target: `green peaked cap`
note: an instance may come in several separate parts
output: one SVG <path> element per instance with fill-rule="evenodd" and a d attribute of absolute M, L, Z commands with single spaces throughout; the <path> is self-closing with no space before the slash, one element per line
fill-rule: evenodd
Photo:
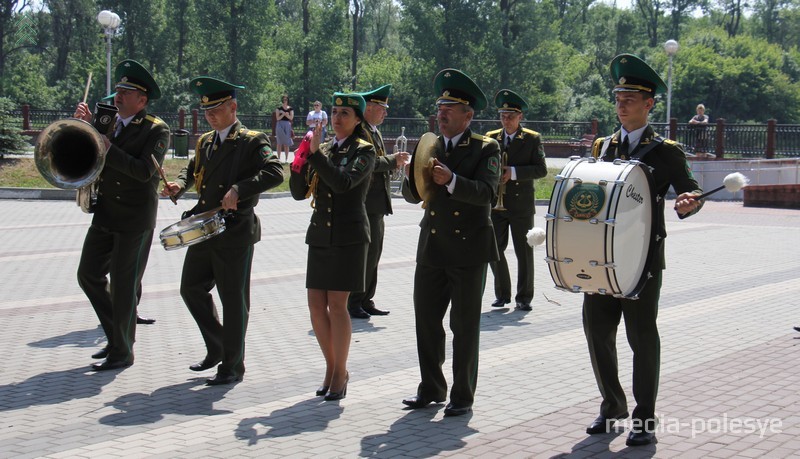
<path fill-rule="evenodd" d="M 612 59 L 610 66 L 611 77 L 615 85 L 613 92 L 645 92 L 653 96 L 667 91 L 667 87 L 663 80 L 656 71 L 652 69 L 649 65 L 637 56 L 630 54 L 621 54 Z"/>
<path fill-rule="evenodd" d="M 494 102 L 499 112 L 512 112 L 523 113 L 527 111 L 528 105 L 526 101 L 518 94 L 508 89 L 500 89 L 495 95 Z"/>
<path fill-rule="evenodd" d="M 200 76 L 191 80 L 189 84 L 191 90 L 200 96 L 200 108 L 206 110 L 214 108 L 229 100 L 236 98 L 236 90 L 245 89 L 244 86 L 232 84 L 216 78 L 205 76 Z"/>
<path fill-rule="evenodd" d="M 160 98 L 161 92 L 159 87 L 148 70 L 139 63 L 133 60 L 127 59 L 119 63 L 115 69 L 114 77 L 117 82 L 115 85 L 115 89 L 119 88 L 142 91 L 146 94 L 149 100 L 154 100 Z M 111 99 L 116 93 L 106 97 Z"/>
<path fill-rule="evenodd" d="M 391 94 L 392 84 L 387 84 L 373 90 L 359 93 L 364 98 L 366 102 L 373 102 L 388 108 L 388 100 Z"/>
<path fill-rule="evenodd" d="M 448 68 L 440 71 L 433 79 L 434 90 L 437 95 L 436 105 L 447 104 L 462 104 L 467 105 L 476 110 L 481 110 L 487 106 L 487 99 L 483 92 L 471 78 L 459 70 Z"/>
<path fill-rule="evenodd" d="M 335 92 L 332 97 L 332 106 L 337 107 L 348 107 L 353 108 L 359 118 L 363 120 L 366 107 L 366 102 L 363 96 L 358 93 L 347 93 Z"/>

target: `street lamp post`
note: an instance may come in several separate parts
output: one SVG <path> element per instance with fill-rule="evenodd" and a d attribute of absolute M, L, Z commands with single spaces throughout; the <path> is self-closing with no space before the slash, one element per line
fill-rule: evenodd
<path fill-rule="evenodd" d="M 108 10 L 103 10 L 97 15 L 97 20 L 103 28 L 106 39 L 107 47 L 107 71 L 106 80 L 107 90 L 106 94 L 107 96 L 111 94 L 111 63 L 112 41 L 112 37 L 116 32 L 121 22 L 120 16 Z"/>
<path fill-rule="evenodd" d="M 673 56 L 678 52 L 679 44 L 676 40 L 670 39 L 664 43 L 664 49 L 668 56 L 669 62 L 668 71 L 667 94 L 666 122 L 669 127 L 671 117 L 671 103 L 672 81 Z M 669 130 L 668 126 L 667 130 Z"/>

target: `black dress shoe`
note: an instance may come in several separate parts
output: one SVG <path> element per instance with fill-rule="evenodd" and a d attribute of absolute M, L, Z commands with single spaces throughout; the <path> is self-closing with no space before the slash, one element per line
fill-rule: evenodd
<path fill-rule="evenodd" d="M 130 361 L 118 360 L 113 360 L 107 359 L 100 363 L 92 364 L 91 368 L 95 371 L 101 371 L 114 370 L 124 368 L 131 366 L 134 363 Z"/>
<path fill-rule="evenodd" d="M 321 385 L 316 391 L 316 396 L 322 396 L 326 395 L 330 387 L 329 385 Z"/>
<path fill-rule="evenodd" d="M 608 418 L 602 415 L 598 416 L 586 429 L 586 433 L 591 435 L 593 434 L 608 433 L 612 431 L 613 427 L 617 420 L 624 419 L 629 416 L 629 412 L 625 412 L 619 416 Z"/>
<path fill-rule="evenodd" d="M 137 318 L 136 323 L 139 324 L 152 324 L 156 322 L 156 320 L 152 318 L 145 317 L 137 315 Z"/>
<path fill-rule="evenodd" d="M 415 395 L 404 399 L 401 402 L 412 409 L 416 409 L 423 408 L 432 403 L 440 403 L 444 400 L 438 400 L 428 399 L 419 395 Z"/>
<path fill-rule="evenodd" d="M 243 376 L 228 375 L 224 375 L 217 373 L 213 379 L 207 379 L 206 384 L 208 386 L 232 384 L 243 380 Z"/>
<path fill-rule="evenodd" d="M 370 318 L 370 314 L 366 312 L 363 308 L 359 307 L 354 309 L 349 309 L 349 314 L 351 318 L 365 319 L 369 319 Z"/>
<path fill-rule="evenodd" d="M 444 416 L 450 417 L 455 416 L 461 416 L 466 414 L 471 411 L 471 405 L 462 405 L 451 402 L 447 404 L 444 410 Z"/>
<path fill-rule="evenodd" d="M 369 306 L 361 309 L 366 312 L 366 313 L 372 316 L 372 315 L 383 316 L 390 314 L 390 311 L 386 311 L 380 310 L 373 306 Z"/>
<path fill-rule="evenodd" d="M 517 302 L 516 304 L 516 308 L 517 310 L 526 311 L 532 311 L 532 307 L 529 303 L 521 302 Z"/>
<path fill-rule="evenodd" d="M 800 326 L 797 326 L 793 327 L 795 331 L 796 331 L 800 332 Z"/>
<path fill-rule="evenodd" d="M 490 305 L 493 307 L 505 307 L 506 304 L 510 303 L 510 300 L 501 299 L 497 299 Z"/>
<path fill-rule="evenodd" d="M 206 357 L 205 359 L 197 363 L 190 365 L 189 369 L 197 372 L 206 370 L 212 368 L 222 361 L 220 358 L 212 358 Z"/>
<path fill-rule="evenodd" d="M 109 351 L 108 346 L 107 346 L 102 349 L 93 354 L 92 354 L 91 358 L 96 359 L 105 359 L 108 355 Z"/>
<path fill-rule="evenodd" d="M 650 432 L 643 430 L 631 430 L 628 435 L 626 442 L 626 446 L 640 446 L 658 443 L 654 432 Z"/>

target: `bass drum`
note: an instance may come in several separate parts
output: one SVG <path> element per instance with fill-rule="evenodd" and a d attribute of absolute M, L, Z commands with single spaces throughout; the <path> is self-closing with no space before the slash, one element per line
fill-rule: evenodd
<path fill-rule="evenodd" d="M 649 166 L 637 161 L 598 162 L 593 158 L 573 158 L 556 177 L 547 215 L 546 261 L 557 288 L 571 292 L 610 295 L 621 298 L 636 299 L 650 276 L 652 261 L 655 254 L 657 237 L 657 209 L 653 178 Z"/>
<path fill-rule="evenodd" d="M 225 231 L 225 221 L 222 210 L 214 209 L 184 219 L 163 229 L 159 235 L 163 247 L 168 251 L 187 247 L 202 242 L 220 234 Z"/>

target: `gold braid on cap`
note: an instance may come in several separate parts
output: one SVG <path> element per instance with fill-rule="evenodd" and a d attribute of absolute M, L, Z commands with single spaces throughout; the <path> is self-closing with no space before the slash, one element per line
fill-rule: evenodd
<path fill-rule="evenodd" d="M 465 99 L 458 98 L 450 95 L 446 92 L 446 93 L 442 95 L 438 98 L 437 102 L 443 99 L 452 101 L 466 105 L 469 105 L 469 101 Z"/>

